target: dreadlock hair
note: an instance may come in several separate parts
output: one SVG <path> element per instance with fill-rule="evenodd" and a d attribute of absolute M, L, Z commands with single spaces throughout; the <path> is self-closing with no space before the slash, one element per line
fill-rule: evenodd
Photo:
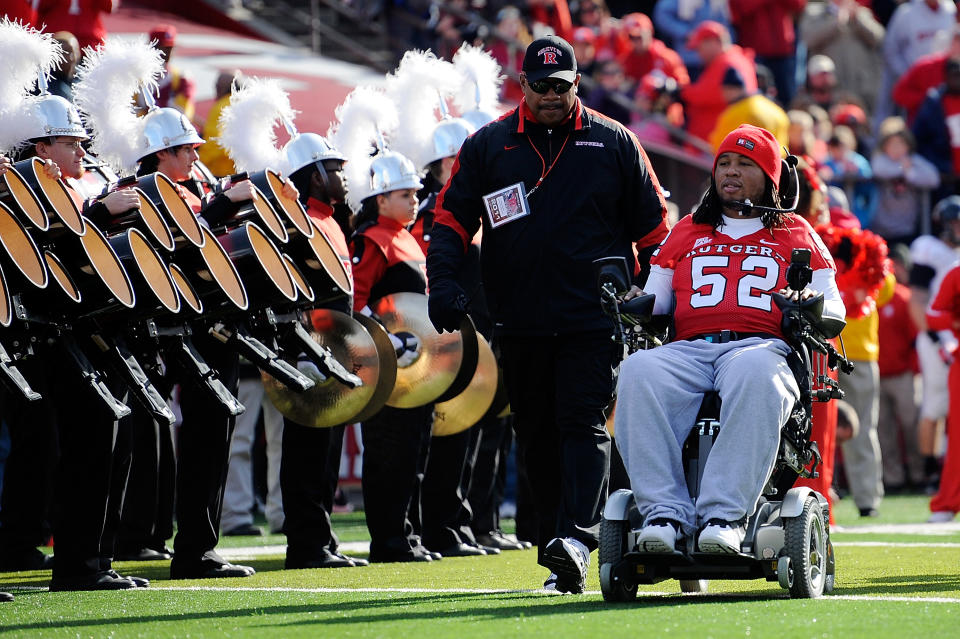
<path fill-rule="evenodd" d="M 723 204 L 717 193 L 715 181 L 712 176 L 710 185 L 702 197 L 700 202 L 693 214 L 693 223 L 708 224 L 715 230 L 722 224 Z M 756 204 L 760 206 L 780 209 L 782 206 L 778 189 L 769 178 L 765 176 L 765 189 L 762 198 Z M 791 213 L 784 211 L 764 212 L 761 217 L 764 227 L 770 229 L 777 227 L 784 227 Z"/>

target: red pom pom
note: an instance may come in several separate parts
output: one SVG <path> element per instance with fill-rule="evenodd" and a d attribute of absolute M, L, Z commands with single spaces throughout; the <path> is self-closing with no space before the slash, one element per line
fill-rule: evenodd
<path fill-rule="evenodd" d="M 830 225 L 822 225 L 817 230 L 836 262 L 838 270 L 836 281 L 846 308 L 848 318 L 863 318 L 875 310 L 877 297 L 884 280 L 893 268 L 887 256 L 888 250 L 885 240 L 871 231 L 854 228 L 843 228 Z"/>

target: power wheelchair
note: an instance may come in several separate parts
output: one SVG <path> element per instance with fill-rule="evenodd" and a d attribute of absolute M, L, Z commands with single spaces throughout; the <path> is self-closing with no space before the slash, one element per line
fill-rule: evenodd
<path fill-rule="evenodd" d="M 835 579 L 835 558 L 829 535 L 829 511 L 826 497 L 807 487 L 793 487 L 797 477 L 814 477 L 821 460 L 816 442 L 811 440 L 811 405 L 843 396 L 837 381 L 828 375 L 830 370 L 852 373 L 853 365 L 826 340 L 838 336 L 845 322 L 822 317 L 823 296 L 794 302 L 776 293 L 774 299 L 783 314 L 783 333 L 792 350 L 788 360 L 801 394 L 781 432 L 779 450 L 773 471 L 754 512 L 747 521 L 745 538 L 739 554 L 722 555 L 697 552 L 694 535 L 683 536 L 673 553 L 639 553 L 637 540 L 643 525 L 631 490 L 620 489 L 608 498 L 601 521 L 598 560 L 601 589 L 605 601 L 623 602 L 635 599 L 639 584 L 653 584 L 671 578 L 679 579 L 683 592 L 705 592 L 708 579 L 764 579 L 777 582 L 795 598 L 815 598 L 833 590 Z M 602 307 L 615 319 L 616 338 L 628 352 L 658 345 L 668 333 L 668 317 L 652 315 L 654 295 L 644 295 L 623 303 L 617 295 L 627 287 L 612 262 L 598 266 Z M 695 426 L 684 445 L 683 458 L 689 494 L 696 501 L 710 449 L 720 429 L 720 398 L 716 392 L 705 393 Z M 786 279 L 793 290 L 802 291 L 812 279 L 809 249 L 794 250 Z"/>

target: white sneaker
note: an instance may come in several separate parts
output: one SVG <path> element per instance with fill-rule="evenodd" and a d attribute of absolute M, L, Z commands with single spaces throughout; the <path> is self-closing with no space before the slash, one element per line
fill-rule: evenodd
<path fill-rule="evenodd" d="M 676 543 L 680 535 L 679 527 L 676 523 L 666 519 L 655 519 L 643 527 L 638 538 L 638 551 L 650 553 L 671 553 L 675 551 Z"/>
<path fill-rule="evenodd" d="M 557 585 L 558 577 L 556 573 L 551 572 L 550 576 L 548 578 L 544 583 L 543 590 L 553 592 L 557 592 Z"/>
<path fill-rule="evenodd" d="M 740 552 L 745 533 L 743 527 L 727 522 L 722 522 L 718 520 L 711 520 L 699 535 L 698 542 L 699 552 L 723 554 L 736 554 Z"/>
<path fill-rule="evenodd" d="M 927 523 L 949 523 L 955 518 L 956 513 L 952 511 L 933 511 L 927 520 Z"/>

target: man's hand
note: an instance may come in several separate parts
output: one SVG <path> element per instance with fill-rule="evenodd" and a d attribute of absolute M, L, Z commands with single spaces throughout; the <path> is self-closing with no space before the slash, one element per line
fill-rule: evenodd
<path fill-rule="evenodd" d="M 43 170 L 46 175 L 51 179 L 56 180 L 60 179 L 62 175 L 58 165 L 48 158 L 43 164 Z"/>
<path fill-rule="evenodd" d="M 459 330 L 461 322 L 466 315 L 466 305 L 467 301 L 465 293 L 457 283 L 451 280 L 443 280 L 437 281 L 431 280 L 428 298 L 428 309 L 430 320 L 438 332 L 448 331 L 452 332 Z"/>
<path fill-rule="evenodd" d="M 101 201 L 107 208 L 111 215 L 118 215 L 139 207 L 139 195 L 131 188 L 125 188 L 113 192 L 106 196 Z"/>
<path fill-rule="evenodd" d="M 9 158 L 4 156 L 0 155 L 0 176 L 4 175 L 8 170 L 12 168 L 12 163 Z"/>
<path fill-rule="evenodd" d="M 247 179 L 228 188 L 223 194 L 232 202 L 236 203 L 253 199 L 256 190 L 254 185 Z"/>
<path fill-rule="evenodd" d="M 642 295 L 646 293 L 639 287 L 633 284 L 630 289 L 620 297 L 621 301 L 625 302 Z"/>
<path fill-rule="evenodd" d="M 778 291 L 782 295 L 792 302 L 796 302 L 809 299 L 819 294 L 818 292 L 812 289 L 805 288 L 801 291 L 795 291 L 788 286 Z"/>

